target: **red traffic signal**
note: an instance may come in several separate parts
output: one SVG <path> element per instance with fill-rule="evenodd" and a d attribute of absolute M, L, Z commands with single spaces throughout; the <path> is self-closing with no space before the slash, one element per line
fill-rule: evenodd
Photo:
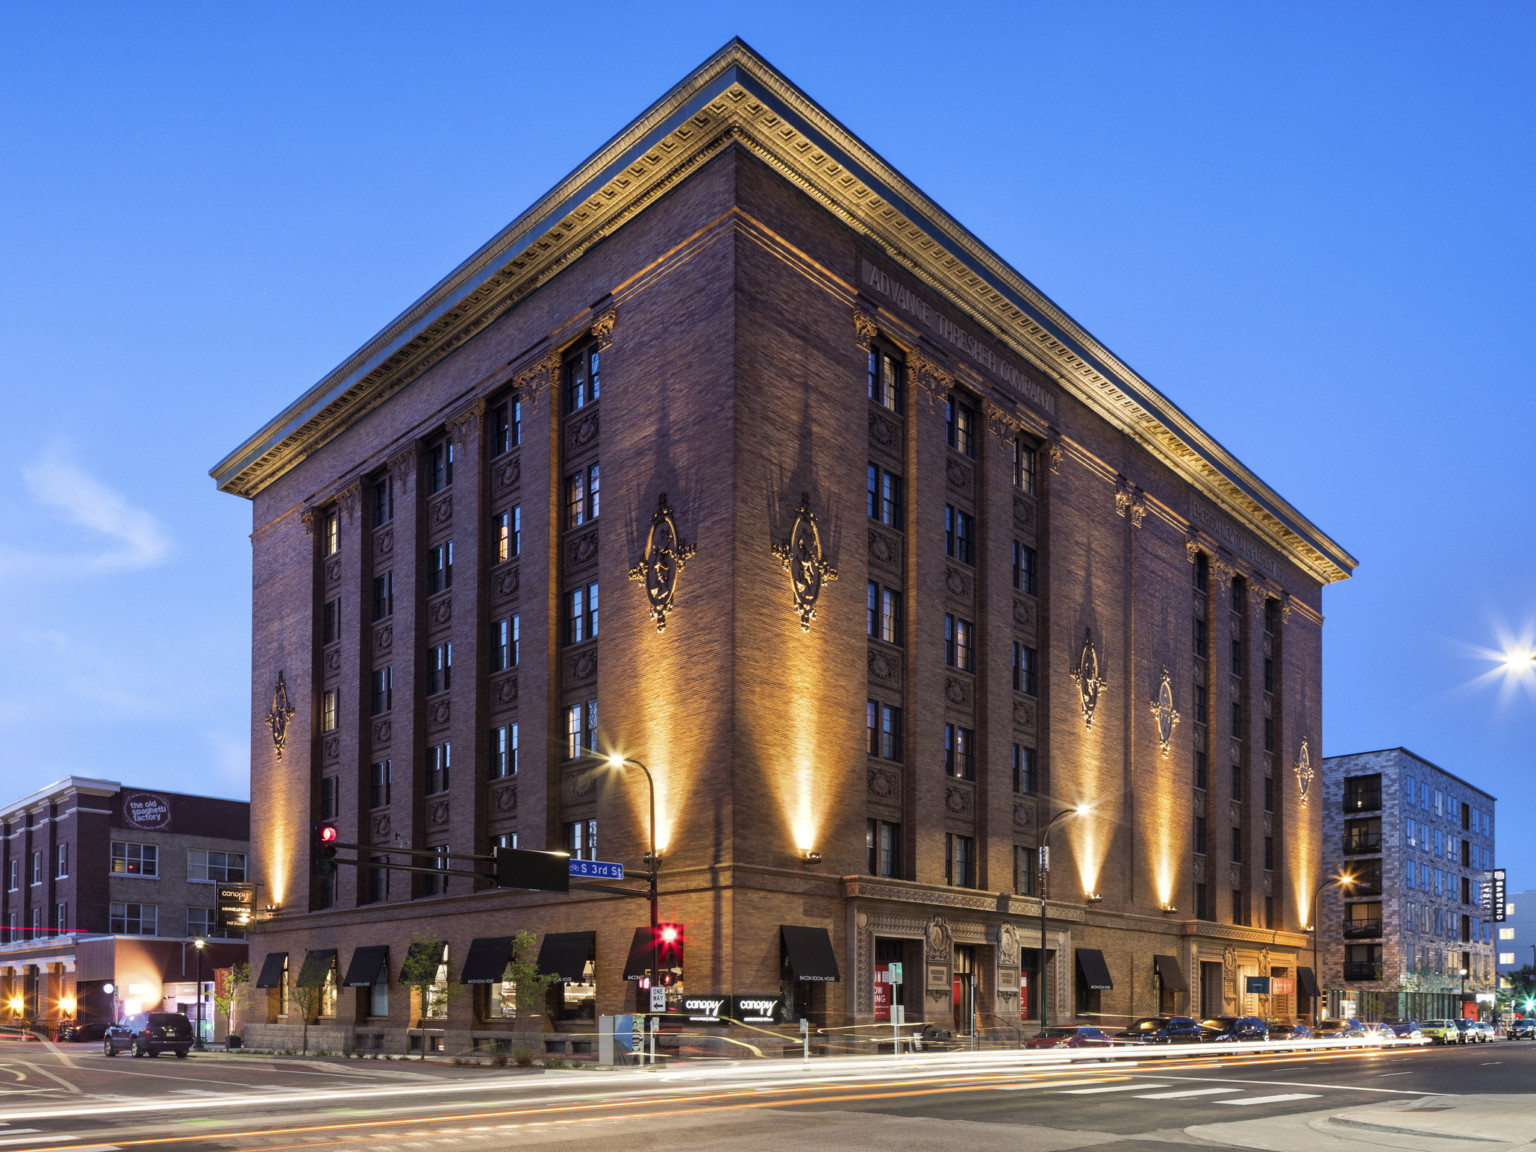
<path fill-rule="evenodd" d="M 670 986 L 681 980 L 683 971 L 684 930 L 682 924 L 667 923 L 656 926 L 656 951 L 657 983 L 662 986 Z"/>
<path fill-rule="evenodd" d="M 339 834 L 335 824 L 324 823 L 318 826 L 316 830 L 316 838 L 319 843 L 325 845 L 332 845 L 338 840 Z"/>
<path fill-rule="evenodd" d="M 314 844 L 312 850 L 312 864 L 314 872 L 318 875 L 328 875 L 335 872 L 337 866 L 335 860 L 339 835 L 338 829 L 334 823 L 321 823 L 314 827 Z"/>

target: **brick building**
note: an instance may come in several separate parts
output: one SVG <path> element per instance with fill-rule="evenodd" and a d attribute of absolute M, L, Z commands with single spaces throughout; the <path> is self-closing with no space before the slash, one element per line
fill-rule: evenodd
<path fill-rule="evenodd" d="M 640 865 L 647 846 L 645 778 L 586 768 L 585 749 L 636 757 L 655 775 L 664 918 L 685 925 L 684 991 L 785 996 L 788 1014 L 864 1024 L 889 1012 L 879 974 L 901 961 L 908 1018 L 1008 1031 L 1039 1011 L 1033 969 L 1046 949 L 1051 1017 L 1114 1021 L 1159 1007 L 1293 1011 L 1306 902 L 1318 869 L 1320 812 L 1307 802 L 1320 725 L 1321 587 L 1350 573 L 1355 561 L 1011 268 L 740 42 L 731 43 L 212 471 L 220 488 L 253 501 L 253 851 L 270 916 L 253 939 L 273 1041 L 295 1022 L 280 984 L 308 957 L 311 979 L 359 987 L 324 1003 L 339 1042 L 398 1045 L 420 1009 L 395 983 L 406 945 L 429 929 L 442 935 L 453 980 L 475 942 L 531 930 L 568 980 L 551 1016 L 633 1007 L 631 948 L 645 905 L 588 892 L 556 897 L 491 890 L 482 882 L 342 867 L 335 879 L 311 876 L 309 829 L 322 816 L 371 849 L 486 851 L 492 841 Z M 496 989 L 453 1003 L 438 1023 L 450 1047 L 498 1038 Z M 1035 850 L 1058 808 L 1092 807 L 1054 825 L 1043 942 Z M 1243 976 L 1264 973 L 1291 983 L 1272 1005 L 1245 995 Z"/>
<path fill-rule="evenodd" d="M 243 802 L 125 787 L 113 781 L 69 777 L 0 807 L 0 1019 L 55 1024 L 68 1019 L 105 1020 L 116 1011 L 182 1010 L 196 1016 L 198 967 L 193 939 L 205 939 L 202 999 L 210 996 L 214 970 L 246 960 L 246 941 L 222 936 L 214 923 L 215 887 L 219 881 L 243 880 L 249 835 L 249 806 Z M 212 1013 L 204 1007 L 205 1026 L 212 1023 Z"/>
<path fill-rule="evenodd" d="M 1347 887 L 1329 885 L 1320 894 L 1318 923 L 1322 981 L 1335 1016 L 1351 1003 L 1362 1018 L 1439 1019 L 1462 1015 L 1464 1001 L 1473 1012 L 1477 994 L 1492 995 L 1497 985 L 1494 931 L 1487 884 L 1494 864 L 1495 797 L 1404 748 L 1328 757 L 1323 762 L 1324 832 L 1324 877 L 1351 876 L 1355 882 Z"/>

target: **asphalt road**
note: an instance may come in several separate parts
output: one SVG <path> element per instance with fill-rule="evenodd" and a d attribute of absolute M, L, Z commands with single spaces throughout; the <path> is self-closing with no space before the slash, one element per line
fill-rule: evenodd
<path fill-rule="evenodd" d="M 1485 1152 L 1512 1145 L 1469 1137 L 1493 1097 L 1521 1106 L 1536 1089 L 1536 1044 L 1511 1042 L 1466 1047 L 1270 1054 L 1225 1050 L 1221 1055 L 1038 1067 L 1007 1053 L 818 1060 L 645 1069 L 535 1070 L 468 1068 L 394 1061 L 297 1060 L 221 1054 L 152 1060 L 106 1059 L 97 1047 L 0 1042 L 0 1152 L 138 1152 L 350 1148 L 399 1150 L 581 1147 L 634 1149 L 776 1149 L 812 1142 L 817 1152 L 885 1147 L 1052 1152 L 1057 1149 L 1167 1150 L 1171 1145 L 1326 1152 L 1333 1148 L 1480 1148 Z M 1411 1122 L 1458 1109 L 1455 1139 L 1411 1136 Z M 1360 1108 L 1369 1122 L 1328 1120 Z"/>

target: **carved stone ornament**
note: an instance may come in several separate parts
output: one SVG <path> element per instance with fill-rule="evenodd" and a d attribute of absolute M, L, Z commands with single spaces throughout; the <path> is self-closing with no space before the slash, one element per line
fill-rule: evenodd
<path fill-rule="evenodd" d="M 453 513 L 452 495 L 450 493 L 439 500 L 431 508 L 430 517 L 433 524 L 444 524 L 451 521 Z"/>
<path fill-rule="evenodd" d="M 1056 473 L 1063 454 L 1059 437 L 1052 435 L 1042 443 L 1040 450 L 1051 472 Z"/>
<path fill-rule="evenodd" d="M 1035 510 L 1033 502 L 1023 497 L 1015 496 L 1013 502 L 1013 514 L 1015 522 L 1026 529 L 1033 529 L 1035 518 Z"/>
<path fill-rule="evenodd" d="M 560 355 L 558 350 L 552 350 L 513 374 L 512 383 L 520 398 L 529 403 L 532 411 L 537 413 L 539 397 L 546 389 L 553 390 L 557 387 L 560 369 Z"/>
<path fill-rule="evenodd" d="M 479 420 L 486 407 L 485 400 L 481 397 L 447 421 L 447 430 L 449 438 L 455 448 L 461 451 L 465 449 L 479 426 Z"/>
<path fill-rule="evenodd" d="M 373 740 L 376 745 L 388 744 L 392 736 L 392 721 L 386 718 L 375 722 L 373 730 Z"/>
<path fill-rule="evenodd" d="M 1000 965 L 1008 967 L 1017 967 L 1019 963 L 1020 949 L 1020 943 L 1017 931 L 1012 924 L 1004 923 L 999 927 L 998 936 L 998 961 Z"/>
<path fill-rule="evenodd" d="M 947 676 L 945 686 L 945 696 L 949 703 L 956 706 L 965 706 L 971 703 L 971 695 L 969 683 L 963 679 Z"/>
<path fill-rule="evenodd" d="M 874 529 L 869 529 L 869 553 L 872 560 L 885 565 L 895 565 L 898 561 L 899 556 L 897 545 L 885 534 Z"/>
<path fill-rule="evenodd" d="M 515 811 L 517 807 L 517 788 L 515 784 L 511 784 L 491 792 L 491 801 L 493 809 L 499 812 L 506 812 Z"/>
<path fill-rule="evenodd" d="M 909 378 L 919 386 L 927 399 L 930 411 L 936 410 L 938 404 L 947 401 L 954 384 L 950 375 L 939 363 L 915 349 L 908 353 L 906 362 Z"/>
<path fill-rule="evenodd" d="M 517 486 L 520 481 L 520 454 L 514 454 L 508 459 L 494 466 L 493 473 L 497 487 L 501 490 L 509 490 Z"/>
<path fill-rule="evenodd" d="M 434 726 L 443 726 L 449 723 L 451 716 L 451 702 L 447 699 L 432 701 L 429 707 L 429 723 Z"/>
<path fill-rule="evenodd" d="M 871 408 L 868 420 L 868 428 L 871 441 L 885 449 L 893 451 L 898 450 L 900 433 L 895 423 Z"/>
<path fill-rule="evenodd" d="M 388 650 L 392 647 L 393 631 L 392 624 L 383 624 L 374 631 L 373 644 L 375 651 L 383 651 Z"/>
<path fill-rule="evenodd" d="M 837 578 L 837 570 L 826 561 L 815 514 L 810 509 L 808 492 L 803 495 L 789 539 L 772 547 L 772 551 L 791 578 L 794 610 L 799 614 L 802 630 L 808 632 L 815 617 L 816 605 L 824 584 Z"/>
<path fill-rule="evenodd" d="M 855 307 L 852 316 L 858 346 L 863 349 L 868 350 L 871 342 L 878 334 L 878 326 L 875 320 L 862 310 Z"/>
<path fill-rule="evenodd" d="M 1013 807 L 1013 825 L 1021 829 L 1030 829 L 1034 827 L 1036 818 L 1035 808 L 1030 804 L 1016 802 Z"/>
<path fill-rule="evenodd" d="M 326 760 L 331 760 L 335 759 L 339 756 L 340 744 L 339 737 L 333 735 L 326 739 L 323 746 L 323 753 Z"/>
<path fill-rule="evenodd" d="M 1185 540 L 1186 556 L 1189 563 L 1196 563 L 1199 555 L 1202 550 L 1193 536 L 1187 536 Z"/>
<path fill-rule="evenodd" d="M 494 682 L 493 690 L 496 703 L 504 705 L 509 705 L 517 702 L 519 693 L 518 677 L 513 675 Z"/>
<path fill-rule="evenodd" d="M 374 552 L 376 557 L 382 558 L 391 554 L 393 549 L 393 527 L 380 531 L 374 539 Z"/>
<path fill-rule="evenodd" d="M 952 958 L 952 937 L 946 918 L 934 915 L 929 921 L 924 932 L 926 958 L 930 963 L 949 964 Z"/>
<path fill-rule="evenodd" d="M 1036 607 L 1032 602 L 1023 600 L 1015 599 L 1013 603 L 1013 621 L 1016 626 L 1032 631 L 1036 626 Z"/>
<path fill-rule="evenodd" d="M 1174 708 L 1170 673 L 1165 667 L 1161 673 L 1161 680 L 1157 698 L 1150 704 L 1157 728 L 1161 752 L 1165 758 L 1169 755 L 1172 733 L 1180 719 L 1180 715 Z"/>
<path fill-rule="evenodd" d="M 617 307 L 611 307 L 596 318 L 590 329 L 590 334 L 598 340 L 598 351 L 605 351 L 612 345 L 612 332 L 616 324 L 617 316 Z"/>
<path fill-rule="evenodd" d="M 956 785 L 951 785 L 946 789 L 945 804 L 946 808 L 950 813 L 960 816 L 969 816 L 973 810 L 973 792 L 969 789 Z"/>
<path fill-rule="evenodd" d="M 381 839 L 388 836 L 391 830 L 391 823 L 389 813 L 384 813 L 375 818 L 373 826 L 373 834 L 376 839 Z"/>
<path fill-rule="evenodd" d="M 879 767 L 868 767 L 866 781 L 868 794 L 880 800 L 895 801 L 899 790 L 899 778 L 893 770 Z"/>
<path fill-rule="evenodd" d="M 578 420 L 572 425 L 570 435 L 574 447 L 583 447 L 590 443 L 597 438 L 600 426 L 600 418 L 598 413 L 594 412 Z"/>
<path fill-rule="evenodd" d="M 1100 658 L 1091 636 L 1091 629 L 1085 629 L 1085 634 L 1076 665 L 1068 671 L 1078 690 L 1085 727 L 1091 731 L 1095 711 L 1101 691 L 1108 683 L 1101 675 Z"/>
<path fill-rule="evenodd" d="M 572 682 L 580 682 L 594 679 L 597 673 L 598 663 L 597 651 L 589 649 L 568 658 L 567 667 L 567 679 Z"/>
<path fill-rule="evenodd" d="M 970 491 L 972 477 L 970 469 L 953 458 L 946 458 L 946 478 L 949 485 L 963 491 Z"/>
<path fill-rule="evenodd" d="M 289 701 L 284 676 L 280 670 L 274 691 L 271 709 L 264 721 L 269 728 L 275 747 L 277 759 L 281 760 L 285 749 L 288 725 L 295 712 Z"/>
<path fill-rule="evenodd" d="M 317 509 L 312 506 L 305 508 L 301 513 L 300 519 L 305 532 L 306 536 L 312 536 L 314 532 L 317 515 Z"/>
<path fill-rule="evenodd" d="M 868 656 L 868 674 L 876 679 L 889 684 L 900 684 L 901 660 L 896 656 L 883 650 L 871 647 Z"/>
<path fill-rule="evenodd" d="M 496 577 L 496 594 L 503 597 L 515 596 L 518 592 L 520 585 L 520 570 L 516 566 L 499 570 Z"/>
<path fill-rule="evenodd" d="M 567 801 L 575 801 L 591 795 L 596 791 L 596 773 L 593 768 L 587 767 L 568 771 L 562 777 L 562 798 Z"/>
<path fill-rule="evenodd" d="M 358 506 L 361 493 L 361 479 L 355 479 L 341 490 L 336 499 L 340 509 L 350 525 Z"/>
<path fill-rule="evenodd" d="M 1314 776 L 1314 770 L 1311 764 L 1308 740 L 1304 738 L 1301 743 L 1295 767 L 1295 771 L 1298 783 L 1300 803 L 1304 808 L 1308 806 L 1310 793 L 1310 786 Z"/>
<path fill-rule="evenodd" d="M 1130 520 L 1133 527 L 1140 528 L 1146 509 L 1145 500 L 1140 489 L 1126 482 L 1122 482 L 1116 487 L 1115 500 L 1117 514 Z"/>
<path fill-rule="evenodd" d="M 653 514 L 642 558 L 628 572 L 629 579 L 643 583 L 648 604 L 648 612 L 658 632 L 664 632 L 668 615 L 675 609 L 678 579 L 686 564 L 696 553 L 696 548 L 683 540 L 677 528 L 674 511 L 671 507 L 666 492 L 659 496 L 657 509 Z"/>
<path fill-rule="evenodd" d="M 444 825 L 449 822 L 450 810 L 448 801 L 439 801 L 431 806 L 429 810 L 429 820 L 432 825 Z"/>

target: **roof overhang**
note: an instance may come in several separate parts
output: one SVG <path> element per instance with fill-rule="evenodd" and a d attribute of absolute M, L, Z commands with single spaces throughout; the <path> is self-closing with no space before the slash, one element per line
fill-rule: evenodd
<path fill-rule="evenodd" d="M 221 490 L 251 498 L 477 333 L 724 148 L 744 146 L 935 290 L 1009 349 L 1053 378 L 1066 391 L 1142 444 L 1201 492 L 1323 583 L 1347 578 L 1357 562 L 1225 449 L 1168 399 L 1107 350 L 1059 307 L 738 39 L 734 39 L 329 374 L 210 471 Z"/>

